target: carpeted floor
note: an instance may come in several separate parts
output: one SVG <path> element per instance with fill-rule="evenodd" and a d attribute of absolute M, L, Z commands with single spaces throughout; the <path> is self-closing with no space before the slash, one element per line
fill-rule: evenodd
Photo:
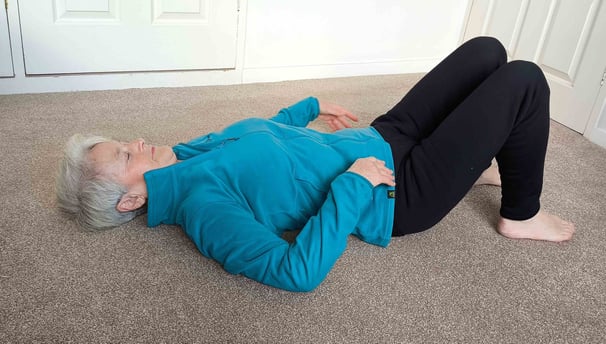
<path fill-rule="evenodd" d="M 554 122 L 546 162 L 543 208 L 575 222 L 578 229 L 573 241 L 560 244 L 505 239 L 494 231 L 500 196 L 498 187 L 478 186 L 437 226 L 425 232 L 393 240 L 387 250 L 367 245 L 352 237 L 345 253 L 323 284 L 313 292 L 300 294 L 281 291 L 226 272 L 217 264 L 200 255 L 178 227 L 162 226 L 154 230 L 146 228 L 145 215 L 120 228 L 102 233 L 82 232 L 55 209 L 53 177 L 64 141 L 74 132 L 97 133 L 121 139 L 145 137 L 148 142 L 172 144 L 212 131 L 244 117 L 274 115 L 280 108 L 312 95 L 343 105 L 362 117 L 362 126 L 395 104 L 420 75 L 397 75 L 231 86 L 0 96 L 0 142 L 3 150 L 0 171 L 0 343 L 74 342 L 81 343 L 447 343 L 606 343 L 606 150 L 591 143 L 578 134 Z"/>

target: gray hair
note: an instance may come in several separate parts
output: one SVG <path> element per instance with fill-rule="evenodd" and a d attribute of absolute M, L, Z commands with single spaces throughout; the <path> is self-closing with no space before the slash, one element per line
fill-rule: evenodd
<path fill-rule="evenodd" d="M 144 211 L 140 209 L 129 212 L 119 212 L 116 207 L 120 199 L 127 191 L 125 187 L 104 175 L 99 167 L 92 164 L 88 159 L 88 154 L 93 147 L 99 143 L 113 141 L 110 139 L 99 136 L 85 136 L 77 134 L 69 139 L 66 145 L 63 158 L 60 165 L 56 183 L 57 202 L 60 209 L 73 216 L 76 222 L 81 226 L 88 229 L 97 230 L 113 228 L 129 221 Z"/>

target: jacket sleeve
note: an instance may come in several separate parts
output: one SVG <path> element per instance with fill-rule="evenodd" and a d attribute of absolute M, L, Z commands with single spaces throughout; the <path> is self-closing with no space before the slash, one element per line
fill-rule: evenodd
<path fill-rule="evenodd" d="M 201 211 L 185 229 L 203 254 L 218 261 L 230 273 L 241 274 L 259 282 L 282 289 L 301 292 L 313 290 L 322 282 L 345 249 L 349 235 L 353 231 L 364 208 L 372 201 L 372 186 L 365 178 L 347 171 L 334 180 L 324 203 L 316 215 L 310 218 L 293 243 L 289 243 L 254 219 L 254 215 L 235 204 L 216 204 L 211 208 Z"/>
<path fill-rule="evenodd" d="M 275 116 L 270 119 L 273 121 L 293 126 L 304 127 L 310 122 L 316 119 L 319 114 L 319 101 L 314 97 L 309 97 L 303 100 L 302 100 L 297 103 L 286 108 L 281 109 Z"/>

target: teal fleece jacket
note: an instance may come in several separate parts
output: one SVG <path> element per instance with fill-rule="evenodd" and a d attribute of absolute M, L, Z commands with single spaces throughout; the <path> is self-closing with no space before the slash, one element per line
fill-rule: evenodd
<path fill-rule="evenodd" d="M 345 249 L 350 233 L 368 243 L 386 247 L 391 239 L 394 207 L 393 188 L 383 185 L 374 188 L 365 178 L 347 170 L 357 158 L 373 156 L 386 162 L 386 166 L 393 169 L 393 160 L 390 147 L 374 128 L 346 129 L 333 133 L 321 133 L 304 127 L 319 115 L 319 105 L 317 99 L 310 97 L 281 111 L 271 119 L 249 119 L 238 122 L 218 132 L 199 137 L 189 142 L 172 147 L 180 162 L 167 167 L 147 172 L 144 176 L 148 190 L 148 226 L 153 227 L 162 223 L 180 225 L 202 254 L 217 261 L 230 273 L 243 275 L 267 285 L 291 291 L 311 291 L 321 283 Z M 287 230 L 300 230 L 294 242 L 288 242 L 281 237 Z"/>

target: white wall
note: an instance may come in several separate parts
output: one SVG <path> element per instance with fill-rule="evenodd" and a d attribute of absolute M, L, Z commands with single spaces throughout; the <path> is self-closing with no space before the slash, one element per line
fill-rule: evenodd
<path fill-rule="evenodd" d="M 313 78 L 355 75 L 421 72 L 427 71 L 458 45 L 462 33 L 468 2 L 463 0 L 380 0 L 372 1 L 330 0 L 285 1 L 275 0 L 249 1 L 246 37 L 246 48 L 243 78 L 244 82 L 268 81 L 291 78 Z"/>
<path fill-rule="evenodd" d="M 367 0 L 363 1 L 327 0 L 290 1 L 274 0 L 240 0 L 241 7 L 238 25 L 238 51 L 235 69 L 222 71 L 155 72 L 35 76 L 26 76 L 22 53 L 18 10 L 14 2 L 9 3 L 8 13 L 15 73 L 14 78 L 0 78 L 0 94 L 153 87 L 172 87 L 247 83 L 252 82 L 380 74 L 414 73 L 427 71 L 459 44 L 470 0 Z"/>

